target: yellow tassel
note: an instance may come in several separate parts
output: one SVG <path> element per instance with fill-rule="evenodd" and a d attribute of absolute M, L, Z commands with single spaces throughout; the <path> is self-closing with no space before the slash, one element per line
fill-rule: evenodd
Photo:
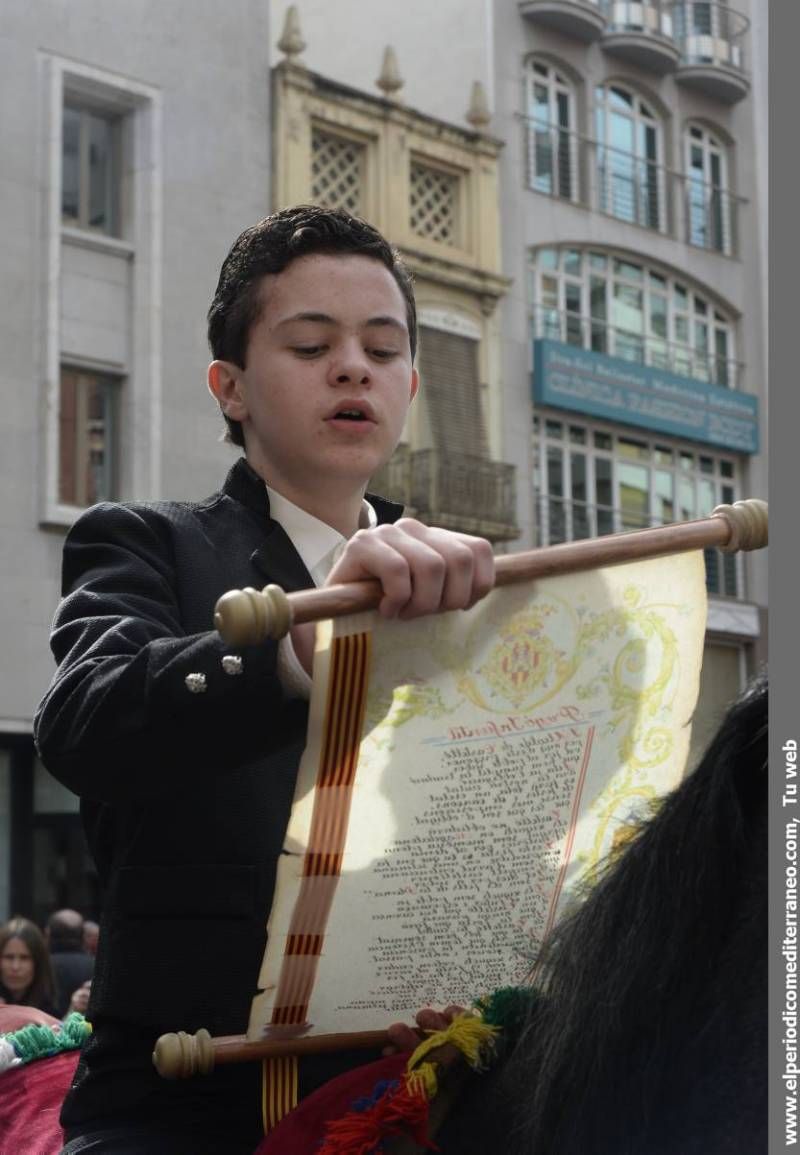
<path fill-rule="evenodd" d="M 409 1091 L 416 1094 L 423 1094 L 430 1102 L 438 1092 L 438 1083 L 435 1064 L 425 1062 L 413 1070 L 409 1070 L 406 1076 L 406 1081 Z"/>
<path fill-rule="evenodd" d="M 445 1044 L 453 1045 L 463 1054 L 468 1064 L 475 1069 L 481 1064 L 483 1053 L 493 1048 L 495 1036 L 499 1033 L 499 1028 L 489 1025 L 471 1013 L 461 1013 L 444 1030 L 433 1033 L 419 1045 L 410 1058 L 407 1067 L 409 1071 L 414 1070 L 424 1057 L 432 1050 Z"/>

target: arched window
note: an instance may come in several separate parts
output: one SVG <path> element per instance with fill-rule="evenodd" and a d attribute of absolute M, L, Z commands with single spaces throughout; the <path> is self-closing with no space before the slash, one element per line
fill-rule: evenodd
<path fill-rule="evenodd" d="M 731 225 L 731 200 L 728 188 L 727 152 L 720 139 L 701 125 L 689 125 L 686 131 L 685 144 L 687 215 L 687 239 L 690 244 L 728 254 L 733 251 L 733 239 Z"/>
<path fill-rule="evenodd" d="M 571 200 L 578 200 L 578 183 L 574 93 L 571 85 L 565 77 L 550 65 L 537 61 L 530 61 L 527 73 L 528 155 L 528 186 L 537 191 Z"/>
<path fill-rule="evenodd" d="M 734 388 L 738 386 L 733 323 L 707 296 L 687 281 L 622 255 L 589 249 L 564 247 L 537 249 L 533 256 L 533 336 L 557 340 L 608 355 L 672 371 L 677 374 Z"/>
<path fill-rule="evenodd" d="M 615 217 L 661 231 L 666 230 L 666 214 L 663 157 L 663 133 L 661 124 L 651 107 L 635 93 L 616 84 L 596 87 L 596 126 L 598 190 L 600 210 Z"/>

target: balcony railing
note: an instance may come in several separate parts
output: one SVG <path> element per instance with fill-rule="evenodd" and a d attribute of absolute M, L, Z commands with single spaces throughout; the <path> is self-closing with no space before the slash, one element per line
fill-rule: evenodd
<path fill-rule="evenodd" d="M 565 35 L 586 43 L 591 42 L 601 36 L 605 26 L 604 5 L 603 0 L 517 0 L 521 15 Z"/>
<path fill-rule="evenodd" d="M 749 24 L 746 17 L 721 3 L 710 0 L 685 0 L 674 5 L 675 36 L 682 53 L 677 76 L 680 82 L 699 88 L 707 94 L 728 103 L 733 103 L 743 98 L 749 90 L 749 79 L 746 72 L 745 37 Z"/>
<path fill-rule="evenodd" d="M 547 0 L 518 0 L 521 15 L 584 42 L 595 40 L 602 36 L 605 50 L 624 57 L 633 63 L 661 74 L 677 68 L 677 79 L 727 103 L 733 103 L 747 94 L 750 85 L 745 66 L 745 36 L 749 23 L 746 17 L 715 0 Z"/>
<path fill-rule="evenodd" d="M 744 199 L 716 186 L 554 125 L 544 125 L 529 117 L 523 117 L 527 185 L 534 191 L 599 211 L 617 219 L 673 236 L 695 246 L 733 256 L 738 253 L 739 233 L 738 213 Z"/>
<path fill-rule="evenodd" d="M 655 36 L 662 39 L 673 40 L 673 5 L 672 0 L 607 0 L 604 6 L 607 20 L 606 33 L 629 32 Z"/>
<path fill-rule="evenodd" d="M 581 501 L 535 492 L 536 516 L 535 538 L 537 546 L 545 546 L 644 528 L 666 524 L 662 519 L 643 514 L 638 510 L 596 505 Z M 724 553 L 720 550 L 712 548 L 704 551 L 706 570 L 706 585 L 709 593 L 732 598 L 742 598 L 744 594 L 742 555 L 738 553 Z"/>
<path fill-rule="evenodd" d="M 674 70 L 679 60 L 679 49 L 673 35 L 673 0 L 607 0 L 606 7 L 607 23 L 603 43 L 605 50 L 643 68 L 650 69 L 661 75 Z"/>
<path fill-rule="evenodd" d="M 512 540 L 519 536 L 516 517 L 515 469 L 513 465 L 466 454 L 429 449 L 410 451 L 407 445 L 401 444 L 390 461 L 370 482 L 371 489 L 405 505 L 429 524 L 483 535 L 494 541 Z"/>
<path fill-rule="evenodd" d="M 741 389 L 744 378 L 744 363 L 718 356 L 706 350 L 699 350 L 652 335 L 625 329 L 611 324 L 605 320 L 569 311 L 538 306 L 533 309 L 533 336 L 559 341 L 576 347 L 664 370 L 683 376 L 733 389 Z"/>

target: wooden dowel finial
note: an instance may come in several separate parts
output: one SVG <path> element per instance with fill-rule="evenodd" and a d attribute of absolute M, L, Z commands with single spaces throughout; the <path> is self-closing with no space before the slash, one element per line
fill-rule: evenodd
<path fill-rule="evenodd" d="M 271 638 L 277 640 L 288 634 L 292 624 L 292 609 L 286 594 L 281 587 L 273 584 L 263 588 L 260 592 L 250 587 L 240 590 L 229 591 L 217 601 L 214 614 L 214 626 L 228 645 L 237 646 L 259 643 Z"/>
<path fill-rule="evenodd" d="M 752 499 L 716 507 L 711 516 L 699 520 L 569 542 L 521 553 L 496 558 L 496 583 L 498 587 L 524 580 L 552 576 L 558 573 L 574 573 L 692 550 L 716 547 L 728 551 L 761 549 L 768 541 L 768 507 L 764 501 Z M 238 647 L 284 636 L 292 625 L 364 612 L 378 607 L 382 594 L 379 580 L 368 580 L 303 590 L 287 595 L 275 584 L 259 592 L 253 589 L 230 591 L 220 598 L 216 606 L 214 624 L 227 644 Z"/>
<path fill-rule="evenodd" d="M 718 505 L 712 512 L 712 517 L 722 517 L 728 524 L 732 534 L 726 545 L 720 547 L 724 552 L 749 551 L 766 547 L 768 543 L 768 504 L 760 499 L 748 499 L 729 505 Z"/>
<path fill-rule="evenodd" d="M 162 1035 L 156 1042 L 152 1058 L 158 1074 L 164 1079 L 180 1079 L 209 1073 L 218 1066 L 273 1057 L 327 1054 L 345 1049 L 380 1049 L 390 1044 L 391 1040 L 385 1031 L 366 1031 L 344 1034 L 310 1035 L 279 1035 L 265 1039 L 249 1040 L 245 1035 L 212 1037 L 207 1030 L 201 1029 L 194 1035 L 181 1032 Z"/>
<path fill-rule="evenodd" d="M 214 1050 L 211 1036 L 207 1030 L 202 1029 L 193 1035 L 183 1032 L 171 1033 L 160 1036 L 155 1045 L 152 1058 L 159 1075 L 166 1079 L 175 1079 L 188 1078 L 198 1074 L 209 1074 L 214 1068 Z"/>

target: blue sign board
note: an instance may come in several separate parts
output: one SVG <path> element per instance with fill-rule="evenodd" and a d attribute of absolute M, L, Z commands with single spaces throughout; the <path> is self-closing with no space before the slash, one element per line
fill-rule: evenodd
<path fill-rule="evenodd" d="M 572 411 L 740 452 L 755 454 L 758 450 L 758 400 L 754 396 L 652 367 L 597 353 L 549 339 L 535 339 L 533 394 L 535 403 Z"/>

